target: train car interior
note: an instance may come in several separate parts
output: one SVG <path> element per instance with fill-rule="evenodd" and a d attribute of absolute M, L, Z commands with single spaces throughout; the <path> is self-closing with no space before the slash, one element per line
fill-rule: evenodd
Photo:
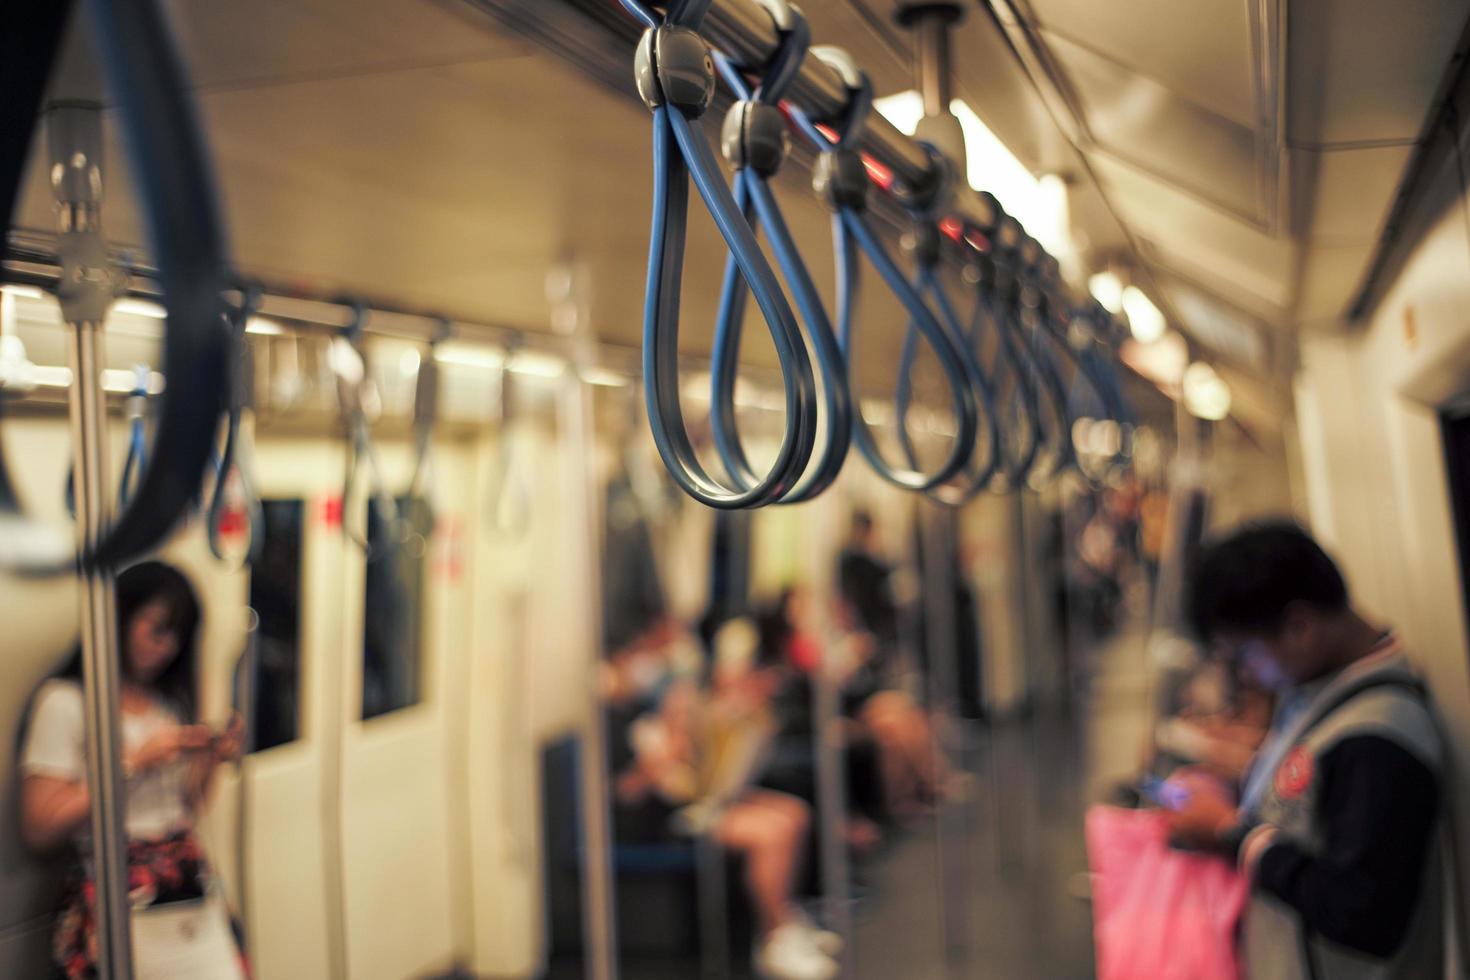
<path fill-rule="evenodd" d="M 439 980 L 562 978 L 1401 980 L 1470 977 L 1470 2 L 1456 0 L 319 0 L 57 0 L 0 4 L 0 619 L 7 624 L 0 702 L 0 978 Z"/>

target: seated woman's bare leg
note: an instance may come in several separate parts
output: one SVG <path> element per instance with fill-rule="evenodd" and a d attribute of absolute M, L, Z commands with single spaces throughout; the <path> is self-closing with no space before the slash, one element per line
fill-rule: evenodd
<path fill-rule="evenodd" d="M 753 791 L 748 798 L 737 801 L 726 808 L 715 831 L 716 839 L 724 846 L 745 855 L 747 885 L 762 933 L 769 934 L 790 919 L 792 883 L 800 860 L 809 818 L 804 804 L 792 797 L 766 791 Z"/>

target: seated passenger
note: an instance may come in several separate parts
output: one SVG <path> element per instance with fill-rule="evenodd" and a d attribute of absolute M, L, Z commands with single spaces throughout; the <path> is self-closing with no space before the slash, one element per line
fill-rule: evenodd
<path fill-rule="evenodd" d="M 116 609 L 122 672 L 120 699 L 121 752 L 135 969 L 140 977 L 185 975 L 206 980 L 240 980 L 245 976 L 222 897 L 194 828 L 222 763 L 239 760 L 244 726 L 238 716 L 223 733 L 196 722 L 195 640 L 201 611 L 193 589 L 176 569 L 154 561 L 127 568 L 116 580 Z M 71 847 L 75 858 L 52 944 L 58 973 L 69 980 L 96 977 L 96 909 L 90 841 L 90 795 L 87 783 L 80 651 L 56 677 L 43 683 L 32 701 L 21 752 L 21 829 L 27 843 L 39 852 Z"/>
<path fill-rule="evenodd" d="M 1175 838 L 1190 845 L 1217 848 L 1235 857 L 1253 884 L 1243 929 L 1243 959 L 1250 978 L 1426 978 L 1442 976 L 1441 858 L 1437 844 L 1441 808 L 1443 747 L 1423 690 L 1394 634 L 1365 620 L 1350 604 L 1345 582 L 1334 563 L 1311 538 L 1294 524 L 1281 522 L 1250 525 L 1205 548 L 1191 572 L 1190 615 L 1202 635 L 1237 652 L 1266 684 L 1280 693 L 1276 717 L 1236 801 L 1203 778 L 1181 778 L 1186 795 L 1170 818 Z"/>
<path fill-rule="evenodd" d="M 880 659 L 883 647 L 876 635 L 863 630 L 838 631 L 838 642 L 832 650 L 843 715 L 853 722 L 855 733 L 850 744 L 860 757 L 865 740 L 875 748 L 879 777 L 877 787 L 864 786 L 865 772 L 851 774 L 856 801 L 861 803 L 875 793 L 881 800 L 883 814 L 904 823 L 922 815 L 938 798 L 945 777 L 937 764 L 929 717 L 908 693 L 895 685 L 886 656 Z M 807 677 L 819 667 L 823 653 L 819 630 L 812 623 L 811 597 L 804 588 L 787 588 L 766 618 L 766 643 L 782 654 L 787 662 Z M 795 696 L 797 700 L 809 700 L 811 694 L 804 683 Z M 840 606 L 837 627 L 843 626 L 848 610 Z"/>
<path fill-rule="evenodd" d="M 801 866 L 810 822 L 810 809 L 798 798 L 749 785 L 772 727 L 767 696 L 748 669 L 755 643 L 753 626 L 739 619 L 724 626 L 717 636 L 717 683 L 711 693 L 702 692 L 691 676 L 670 676 L 655 704 L 613 735 L 617 837 L 621 842 L 669 840 L 676 829 L 689 833 L 708 833 L 728 850 L 743 855 L 747 888 L 756 916 L 759 935 L 753 965 L 762 976 L 787 980 L 825 980 L 836 975 L 836 936 L 815 927 L 793 901 L 793 883 Z M 661 647 L 644 639 L 636 643 L 642 653 L 613 658 L 626 664 L 628 656 L 650 657 Z M 667 641 L 673 631 L 661 623 L 656 636 Z"/>

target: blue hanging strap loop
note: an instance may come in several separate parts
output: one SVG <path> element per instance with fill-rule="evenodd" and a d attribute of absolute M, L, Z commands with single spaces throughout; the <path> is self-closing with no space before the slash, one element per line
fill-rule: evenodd
<path fill-rule="evenodd" d="M 1018 340 L 1003 311 L 1000 276 L 993 251 L 984 251 L 978 255 L 973 272 L 976 289 L 975 303 L 967 338 L 972 348 L 979 351 L 986 335 L 992 338 L 993 352 L 990 363 L 990 377 L 1000 408 L 1006 412 L 1000 426 L 1001 435 L 999 471 L 995 489 L 1010 491 L 1022 486 L 1037 458 L 1041 444 L 1041 425 L 1035 389 L 1023 365 Z M 992 250 L 995 244 L 986 236 Z"/>
<path fill-rule="evenodd" d="M 147 447 L 146 428 L 151 370 L 145 363 L 134 367 L 134 382 L 126 397 L 125 417 L 128 428 L 128 448 L 121 475 L 118 496 L 119 508 L 125 508 L 134 497 L 147 463 Z"/>
<path fill-rule="evenodd" d="M 638 89 L 653 115 L 654 198 L 643 329 L 643 374 L 650 429 L 663 462 L 680 488 L 700 502 L 720 509 L 751 508 L 781 500 L 791 493 L 806 470 L 815 445 L 818 408 L 812 365 L 796 319 L 736 197 L 725 183 L 719 163 L 697 122 L 712 100 L 716 75 L 710 48 L 697 32 L 709 0 L 674 1 L 662 17 L 635 0 L 623 0 L 623 5 L 647 26 L 634 63 Z M 769 473 L 757 480 L 732 452 L 720 459 L 728 471 L 721 480 L 707 472 L 690 439 L 682 411 L 678 358 L 679 307 L 691 177 L 762 312 L 782 367 L 787 429 Z"/>
<path fill-rule="evenodd" d="M 262 292 L 257 284 L 246 284 L 241 286 L 239 303 L 231 307 L 225 318 L 233 349 L 224 449 L 215 464 L 215 480 L 206 517 L 206 536 L 210 551 L 217 560 L 238 567 L 256 562 L 264 545 L 265 531 L 264 509 L 251 468 L 249 454 L 244 450 L 241 425 L 244 414 L 252 408 L 254 382 L 253 359 L 246 332 L 250 319 L 259 308 Z M 235 492 L 243 502 L 247 542 L 242 556 L 233 559 L 223 543 L 231 479 L 235 481 Z"/>
<path fill-rule="evenodd" d="M 1053 466 L 1042 477 L 1055 478 L 1070 469 L 1080 471 L 1075 435 L 1078 417 L 1064 373 L 1067 360 L 1072 360 L 1073 351 L 1063 332 L 1055 330 L 1054 311 L 1047 293 L 1051 284 L 1045 264 L 1050 259 L 1035 238 L 1023 237 L 1017 255 L 1026 277 L 1023 283 L 1019 322 L 1026 336 L 1047 406 L 1054 414 Z M 1079 377 L 1081 370 L 1074 370 L 1073 382 L 1086 380 Z"/>
<path fill-rule="evenodd" d="M 1133 451 L 1133 437 L 1137 429 L 1137 422 L 1123 385 L 1118 347 L 1122 334 L 1115 316 L 1095 301 L 1083 314 L 1084 322 L 1090 324 L 1090 342 L 1084 350 L 1084 357 L 1098 366 L 1095 373 L 1104 383 L 1104 390 L 1110 401 L 1109 415 L 1119 424 L 1122 439 L 1119 449 L 1119 463 L 1131 462 Z"/>
<path fill-rule="evenodd" d="M 859 250 L 866 255 L 883 280 L 905 308 L 916 329 L 936 352 L 948 385 L 957 429 L 952 448 L 940 466 L 932 473 L 922 473 L 911 459 L 909 466 L 895 466 L 885 459 L 861 410 L 852 410 L 853 438 L 860 452 L 881 477 L 902 488 L 927 492 L 953 478 L 968 465 L 974 453 L 978 426 L 976 398 L 971 378 L 956 344 L 891 257 L 865 217 L 869 181 L 865 164 L 854 145 L 872 105 L 872 83 L 844 50 L 818 45 L 811 52 L 840 74 L 848 89 L 849 101 L 833 124 L 834 139 L 797 108 L 790 109 L 793 120 L 821 151 L 813 186 L 834 214 L 833 225 L 837 263 L 838 295 L 837 313 L 839 342 L 843 351 L 849 388 L 856 393 L 853 347 L 853 334 L 859 283 Z M 904 418 L 894 420 L 902 433 Z"/>
<path fill-rule="evenodd" d="M 1105 340 L 1110 314 L 1097 303 L 1073 312 L 1057 295 L 1057 280 L 1054 274 L 1046 276 L 1043 297 L 1045 320 L 1053 335 L 1057 346 L 1065 350 L 1076 366 L 1074 377 L 1074 400 L 1080 404 L 1076 414 L 1110 421 L 1116 428 L 1118 439 L 1116 446 L 1099 465 L 1079 455 L 1078 462 L 1089 478 L 1100 481 L 1111 471 L 1128 466 L 1132 456 L 1133 419 L 1117 373 L 1116 356 Z"/>
<path fill-rule="evenodd" d="M 811 470 L 779 503 L 794 503 L 812 499 L 830 486 L 842 469 L 851 440 L 851 402 L 842 352 L 819 294 L 767 182 L 779 169 L 789 148 L 788 124 L 778 105 L 791 81 L 797 77 L 810 40 L 810 29 L 804 18 L 783 0 L 761 0 L 780 30 L 781 42 L 754 90 L 729 59 L 716 52 L 715 66 L 738 100 L 726 116 L 722 137 L 723 154 L 735 168 L 732 193 L 753 231 L 764 226 L 777 262 L 816 355 L 826 419 L 826 441 Z M 739 351 L 747 292 L 733 255 L 727 258 L 712 358 L 711 426 L 715 445 L 730 476 L 745 487 L 757 480 L 741 443 L 736 422 L 735 396 Z"/>
<path fill-rule="evenodd" d="M 1117 374 L 1117 355 L 1109 344 L 1109 338 L 1118 335 L 1112 315 L 1095 300 L 1091 300 L 1080 309 L 1073 309 L 1064 297 L 1058 262 L 1045 254 L 1038 262 L 1037 277 L 1044 323 L 1073 360 L 1092 397 L 1089 409 L 1096 408 L 1100 417 L 1116 423 L 1120 428 L 1120 444 L 1111 461 L 1116 464 L 1125 463 L 1131 454 L 1132 417 Z"/>
<path fill-rule="evenodd" d="M 66 532 L 31 520 L 25 513 L 4 462 L 0 457 L 0 565 L 29 573 L 52 574 L 74 571 L 80 565 L 113 569 L 157 546 L 192 504 L 212 445 L 223 400 L 226 344 L 217 326 L 230 265 L 207 152 L 189 93 L 190 84 L 158 0 L 89 0 L 84 4 L 54 0 L 45 4 L 0 4 L 0 163 L 0 235 L 10 228 L 43 100 L 71 9 L 84 5 L 125 135 L 131 172 L 137 180 L 150 245 L 167 309 L 161 369 L 169 384 L 158 400 L 156 439 L 131 505 L 117 515 L 90 553 L 77 556 Z"/>
<path fill-rule="evenodd" d="M 978 351 L 970 339 L 943 287 L 939 270 L 943 244 L 936 216 L 944 199 L 945 190 L 955 180 L 947 162 L 936 149 L 926 144 L 925 148 L 931 155 L 935 171 L 945 176 L 930 196 L 915 201 L 914 252 L 917 268 L 913 286 L 918 293 L 929 300 L 940 324 L 950 335 L 970 381 L 984 425 L 981 440 L 985 448 L 981 463 L 973 458 L 954 481 L 924 492 L 933 499 L 948 506 L 961 506 L 987 487 L 1002 465 L 1001 437 L 992 385 L 979 358 Z M 907 416 L 912 394 L 912 370 L 917 356 L 919 333 L 911 319 L 901 351 L 895 401 L 897 419 L 902 420 Z M 917 450 L 906 427 L 901 420 L 898 428 L 901 444 L 911 467 L 918 467 Z"/>
<path fill-rule="evenodd" d="M 1025 477 L 1026 484 L 1035 487 L 1043 485 L 1071 465 L 1073 459 L 1071 423 L 1067 408 L 1066 391 L 1054 362 L 1057 353 L 1039 332 L 1037 322 L 1037 293 L 1025 276 L 1040 247 L 1027 237 L 1013 218 L 1005 216 L 997 228 L 996 251 L 1002 281 L 998 323 L 1010 331 L 1016 362 L 1033 395 L 1038 448 Z"/>

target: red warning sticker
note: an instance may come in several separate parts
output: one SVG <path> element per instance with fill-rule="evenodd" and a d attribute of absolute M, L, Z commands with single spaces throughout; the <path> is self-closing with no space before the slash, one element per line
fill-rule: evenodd
<path fill-rule="evenodd" d="M 325 527 L 331 529 L 341 528 L 343 520 L 343 500 L 338 494 L 320 499 L 318 509 L 318 520 Z"/>

